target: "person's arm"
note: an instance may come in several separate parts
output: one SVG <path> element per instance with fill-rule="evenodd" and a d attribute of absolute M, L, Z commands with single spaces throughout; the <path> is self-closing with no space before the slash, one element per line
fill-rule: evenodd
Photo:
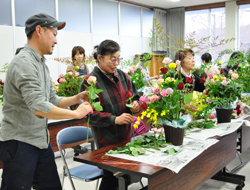
<path fill-rule="evenodd" d="M 67 109 L 63 109 L 55 106 L 53 105 L 50 111 L 51 112 L 45 113 L 38 110 L 35 111 L 34 114 L 40 116 L 45 117 L 51 119 L 80 119 L 87 115 L 88 113 L 93 111 L 89 103 L 86 102 L 80 105 L 79 105 L 77 109 L 73 111 Z"/>

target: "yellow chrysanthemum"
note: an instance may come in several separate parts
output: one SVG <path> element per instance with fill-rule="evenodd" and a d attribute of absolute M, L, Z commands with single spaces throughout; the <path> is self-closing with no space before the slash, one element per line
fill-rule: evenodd
<path fill-rule="evenodd" d="M 145 111 L 144 110 L 141 114 L 142 116 L 146 116 L 147 112 Z"/>
<path fill-rule="evenodd" d="M 56 91 L 58 92 L 60 90 L 57 89 Z"/>
<path fill-rule="evenodd" d="M 167 76 L 166 81 L 172 82 L 172 78 L 168 77 Z"/>
<path fill-rule="evenodd" d="M 216 63 L 218 64 L 216 65 L 222 65 L 222 62 L 220 61 Z"/>
<path fill-rule="evenodd" d="M 162 116 L 166 115 L 166 113 L 164 109 L 161 113 L 161 117 Z"/>
<path fill-rule="evenodd" d="M 153 122 L 156 126 L 157 123 L 157 120 Z"/>
<path fill-rule="evenodd" d="M 169 66 L 170 69 L 175 69 L 176 68 L 176 64 L 174 63 L 170 63 Z"/>
<path fill-rule="evenodd" d="M 135 68 L 137 66 L 133 65 L 132 67 Z"/>
<path fill-rule="evenodd" d="M 137 129 L 139 127 L 137 126 L 139 125 L 135 124 L 133 125 L 134 129 Z"/>
<path fill-rule="evenodd" d="M 151 114 L 149 112 L 147 115 L 147 118 L 150 118 L 151 116 Z"/>
<path fill-rule="evenodd" d="M 219 77 L 217 76 L 213 76 L 213 79 L 216 80 L 218 79 L 219 81 Z"/>
<path fill-rule="evenodd" d="M 141 118 L 143 120 L 145 116 L 142 115 Z"/>
<path fill-rule="evenodd" d="M 76 66 L 75 69 L 78 70 L 79 70 L 79 66 Z"/>

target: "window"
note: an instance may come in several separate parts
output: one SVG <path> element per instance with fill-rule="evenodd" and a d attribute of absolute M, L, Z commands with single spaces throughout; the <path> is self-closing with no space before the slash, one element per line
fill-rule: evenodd
<path fill-rule="evenodd" d="M 15 3 L 15 12 L 16 22 L 16 26 L 20 26 L 24 27 L 26 21 L 30 16 L 43 12 L 54 17 L 55 17 L 55 5 L 54 1 L 50 0 L 20 0 L 16 0 Z"/>
<path fill-rule="evenodd" d="M 141 36 L 146 37 L 151 37 L 151 33 L 153 26 L 153 10 L 143 8 L 143 19 L 142 30 L 143 30 L 142 34 L 144 34 Z"/>
<path fill-rule="evenodd" d="M 246 52 L 250 51 L 250 37 L 249 33 L 250 29 L 250 4 L 245 4 L 247 5 L 240 5 L 239 8 L 239 47 L 238 47 L 240 51 L 242 51 Z"/>
<path fill-rule="evenodd" d="M 11 1 L 1 1 L 0 12 L 0 25 L 5 25 L 10 26 L 12 25 L 11 18 Z"/>
<path fill-rule="evenodd" d="M 118 3 L 114 2 L 99 0 L 94 0 L 93 3 L 93 33 L 110 34 L 118 35 Z"/>
<path fill-rule="evenodd" d="M 68 31 L 83 32 L 89 33 L 90 31 L 90 7 L 89 0 L 58 0 L 58 4 L 59 18 L 60 21 L 65 21 L 66 23 L 64 30 Z"/>
<path fill-rule="evenodd" d="M 124 4 L 121 3 L 120 12 L 120 35 L 127 36 L 133 36 L 140 37 L 141 35 L 141 29 L 140 25 L 141 21 L 141 15 L 140 8 L 135 6 L 132 6 Z"/>
<path fill-rule="evenodd" d="M 218 57 L 220 53 L 224 52 L 225 46 L 223 45 L 219 45 L 221 41 L 225 39 L 225 8 L 212 8 L 214 9 L 209 9 L 190 11 L 185 12 L 185 40 L 189 42 L 189 46 L 185 43 L 186 47 L 191 47 L 196 53 L 195 60 L 196 58 L 196 66 L 199 66 L 201 62 L 201 55 L 206 52 L 208 52 L 212 55 L 213 61 L 218 59 L 224 62 L 224 56 Z"/>

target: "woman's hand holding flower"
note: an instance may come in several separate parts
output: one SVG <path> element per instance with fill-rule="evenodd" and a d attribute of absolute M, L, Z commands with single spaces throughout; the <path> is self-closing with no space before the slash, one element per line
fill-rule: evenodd
<path fill-rule="evenodd" d="M 78 108 L 73 112 L 76 112 L 77 116 L 76 114 L 76 119 L 81 119 L 86 115 L 91 112 L 93 112 L 93 110 L 91 106 L 88 102 L 84 102 L 84 103 L 79 105 Z"/>
<path fill-rule="evenodd" d="M 132 106 L 133 104 L 133 113 L 136 113 L 140 111 L 140 106 L 138 102 L 137 101 L 133 101 Z"/>

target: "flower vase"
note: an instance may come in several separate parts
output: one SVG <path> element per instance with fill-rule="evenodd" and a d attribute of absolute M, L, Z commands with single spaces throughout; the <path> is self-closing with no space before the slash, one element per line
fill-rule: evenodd
<path fill-rule="evenodd" d="M 233 109 L 216 109 L 217 123 L 222 123 L 231 122 L 232 113 Z"/>
<path fill-rule="evenodd" d="M 76 110 L 78 108 L 79 104 L 78 102 L 77 104 L 73 105 L 70 106 L 70 110 Z"/>
<path fill-rule="evenodd" d="M 181 128 L 177 127 L 177 128 L 167 125 L 163 125 L 165 134 L 165 138 L 166 142 L 169 142 L 176 146 L 182 145 L 183 143 L 185 128 Z"/>

